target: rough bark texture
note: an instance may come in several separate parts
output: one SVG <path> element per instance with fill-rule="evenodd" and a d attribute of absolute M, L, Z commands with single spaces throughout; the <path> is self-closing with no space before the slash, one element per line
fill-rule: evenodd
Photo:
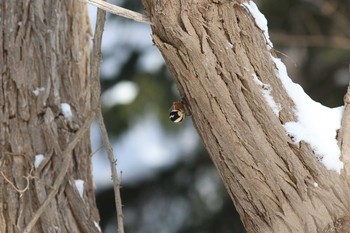
<path fill-rule="evenodd" d="M 76 132 L 84 122 L 90 110 L 89 71 L 89 43 L 91 34 L 86 6 L 78 1 L 72 0 L 57 0 L 34 1 L 7 0 L 0 2 L 0 171 L 0 232 L 22 232 L 25 227 L 52 190 L 52 186 L 61 168 L 64 157 L 62 153 Z M 95 203 L 94 188 L 91 173 L 91 151 L 88 131 L 72 152 L 73 159 L 65 179 L 59 188 L 58 192 L 36 224 L 31 232 L 99 232 L 93 221 L 98 222 L 99 218 Z M 62 114 L 61 103 L 67 103 L 71 106 L 73 114 L 72 119 L 68 119 Z M 84 181 L 84 191 L 81 198 L 74 183 L 74 179 L 80 179 Z M 35 156 L 39 154 L 44 155 L 44 159 L 38 168 L 34 167 Z M 26 190 L 20 193 L 15 187 Z"/>
<path fill-rule="evenodd" d="M 193 122 L 222 178 L 248 232 L 304 233 L 335 232 L 349 232 L 350 188 L 346 177 L 326 169 L 317 159 L 310 147 L 303 142 L 296 146 L 284 131 L 283 124 L 296 118 L 293 114 L 294 104 L 287 94 L 276 74 L 276 68 L 271 58 L 271 52 L 267 48 L 263 32 L 256 26 L 253 18 L 240 1 L 224 0 L 143 0 L 146 12 L 152 21 L 153 40 L 162 53 L 182 95 L 186 97 L 192 112 Z M 281 107 L 280 115 L 276 116 L 266 102 L 262 94 L 262 89 L 252 78 L 253 74 L 257 75 L 260 81 L 269 86 L 273 98 Z"/>

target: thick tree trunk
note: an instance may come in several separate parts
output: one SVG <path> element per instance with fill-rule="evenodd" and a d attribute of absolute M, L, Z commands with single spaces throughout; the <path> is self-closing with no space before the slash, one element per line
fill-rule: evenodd
<path fill-rule="evenodd" d="M 0 170 L 0 233 L 22 232 L 52 191 L 55 182 L 61 171 L 66 156 L 63 152 L 90 113 L 89 68 L 89 54 L 90 28 L 86 6 L 75 0 L 57 0 L 34 1 L 6 0 L 0 2 Z M 94 187 L 91 172 L 91 150 L 88 130 L 72 152 L 72 162 L 64 179 L 57 189 L 57 193 L 46 208 L 31 232 L 100 232 L 94 222 L 98 222 L 99 218 L 95 203 Z M 83 192 L 81 197 L 75 183 L 78 179 L 83 181 Z M 62 106 L 62 102 L 70 105 L 72 113 L 71 118 Z M 39 163 L 40 153 L 45 159 L 36 167 L 35 162 Z"/>
<path fill-rule="evenodd" d="M 193 122 L 222 178 L 248 232 L 304 233 L 335 232 L 349 232 L 350 192 L 347 177 L 326 169 L 317 159 L 309 145 L 303 142 L 298 145 L 294 144 L 285 131 L 283 124 L 296 119 L 293 108 L 294 104 L 283 87 L 281 81 L 277 76 L 276 66 L 272 59 L 273 54 L 267 49 L 266 40 L 262 31 L 256 24 L 253 17 L 240 1 L 226 0 L 190 0 L 186 1 L 170 0 L 143 0 L 146 12 L 152 21 L 153 40 L 162 53 L 182 95 L 186 97 L 192 112 Z M 261 82 L 269 86 L 274 100 L 281 107 L 278 117 L 264 99 L 262 89 L 253 78 L 254 73 Z"/>

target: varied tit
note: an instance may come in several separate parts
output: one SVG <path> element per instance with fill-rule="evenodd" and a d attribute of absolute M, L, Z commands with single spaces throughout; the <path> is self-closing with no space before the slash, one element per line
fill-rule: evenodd
<path fill-rule="evenodd" d="M 175 123 L 179 123 L 183 122 L 183 121 L 186 117 L 187 116 L 191 115 L 186 105 L 185 106 L 185 101 L 183 98 L 181 102 L 173 102 L 173 104 L 169 110 L 169 119 Z"/>

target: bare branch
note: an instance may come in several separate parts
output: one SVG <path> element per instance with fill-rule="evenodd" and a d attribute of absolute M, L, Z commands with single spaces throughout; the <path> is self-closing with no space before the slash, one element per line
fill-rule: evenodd
<path fill-rule="evenodd" d="M 350 50 L 350 41 L 348 38 L 337 36 L 312 35 L 293 35 L 281 33 L 271 32 L 270 35 L 272 39 L 273 42 L 277 44 L 287 45 L 291 45 L 291 44 L 299 46 L 313 46 L 328 47 L 347 50 Z"/>
<path fill-rule="evenodd" d="M 104 146 L 106 150 L 110 164 L 112 176 L 112 181 L 113 179 L 114 185 L 115 199 L 117 212 L 118 226 L 118 233 L 124 233 L 123 220 L 122 205 L 121 201 L 120 188 L 120 181 L 117 175 L 116 162 L 114 158 L 113 151 L 112 147 L 108 139 L 108 134 L 104 123 L 103 118 L 101 111 L 100 110 L 97 114 L 98 121 L 100 128 L 102 136 Z"/>
<path fill-rule="evenodd" d="M 104 10 L 113 14 L 121 16 L 139 22 L 148 24 L 152 24 L 149 18 L 146 16 L 142 14 L 123 8 L 109 3 L 101 0 L 80 0 L 87 3 L 88 3 L 97 7 L 100 9 Z"/>
<path fill-rule="evenodd" d="M 114 185 L 113 185 L 115 196 L 115 202 L 117 213 L 118 233 L 124 233 L 123 215 L 122 208 L 122 204 L 120 192 L 120 181 L 117 175 L 117 170 L 113 153 L 111 145 L 108 138 L 108 134 L 104 123 L 102 114 L 101 110 L 100 95 L 100 91 L 99 74 L 101 59 L 101 45 L 106 12 L 99 9 L 97 13 L 97 17 L 96 24 L 93 47 L 92 51 L 91 68 L 90 78 L 92 97 L 91 101 L 92 109 L 98 108 L 96 109 L 98 121 L 100 128 L 104 146 L 108 155 L 110 163 L 112 178 Z"/>
<path fill-rule="evenodd" d="M 27 190 L 28 190 L 29 186 L 29 181 L 30 175 L 24 177 L 26 180 L 27 184 L 25 188 L 24 189 L 20 189 L 15 186 L 15 184 L 10 181 L 1 170 L 0 172 L 1 174 L 6 181 L 19 193 L 20 193 L 20 197 L 22 197 L 23 193 Z"/>

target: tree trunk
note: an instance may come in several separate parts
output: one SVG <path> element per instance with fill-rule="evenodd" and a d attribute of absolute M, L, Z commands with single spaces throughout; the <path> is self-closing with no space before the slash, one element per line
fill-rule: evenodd
<path fill-rule="evenodd" d="M 177 84 L 180 94 L 186 97 L 192 113 L 192 120 L 201 138 L 219 172 L 248 232 L 304 233 L 335 232 L 349 232 L 350 227 L 349 184 L 345 174 L 328 170 L 318 161 L 310 146 L 302 141 L 297 146 L 287 134 L 283 126 L 287 122 L 296 120 L 294 113 L 294 104 L 284 88 L 277 74 L 276 66 L 272 58 L 275 54 L 267 48 L 266 39 L 261 29 L 257 26 L 253 17 L 241 1 L 225 0 L 182 0 L 143 0 L 146 13 L 151 19 L 154 43 L 160 50 Z M 264 98 L 261 87 L 253 79 L 253 74 L 270 89 L 271 95 L 280 108 L 279 116 L 275 114 Z"/>
<path fill-rule="evenodd" d="M 6 0 L 0 2 L 0 172 L 0 233 L 23 232 L 35 215 L 40 217 L 30 232 L 99 232 L 96 223 L 99 219 L 95 201 L 94 187 L 92 179 L 90 136 L 88 129 L 71 153 L 64 154 L 73 137 L 86 120 L 90 113 L 89 64 L 89 45 L 91 33 L 86 6 L 77 0 L 57 0 L 34 1 Z M 55 187 L 67 156 L 73 156 L 65 178 Z M 57 191 L 40 216 L 37 211 L 53 191 Z M 75 180 L 83 180 L 83 189 L 76 189 Z M 69 105 L 73 114 L 70 116 Z M 40 157 L 44 158 L 39 165 Z"/>

